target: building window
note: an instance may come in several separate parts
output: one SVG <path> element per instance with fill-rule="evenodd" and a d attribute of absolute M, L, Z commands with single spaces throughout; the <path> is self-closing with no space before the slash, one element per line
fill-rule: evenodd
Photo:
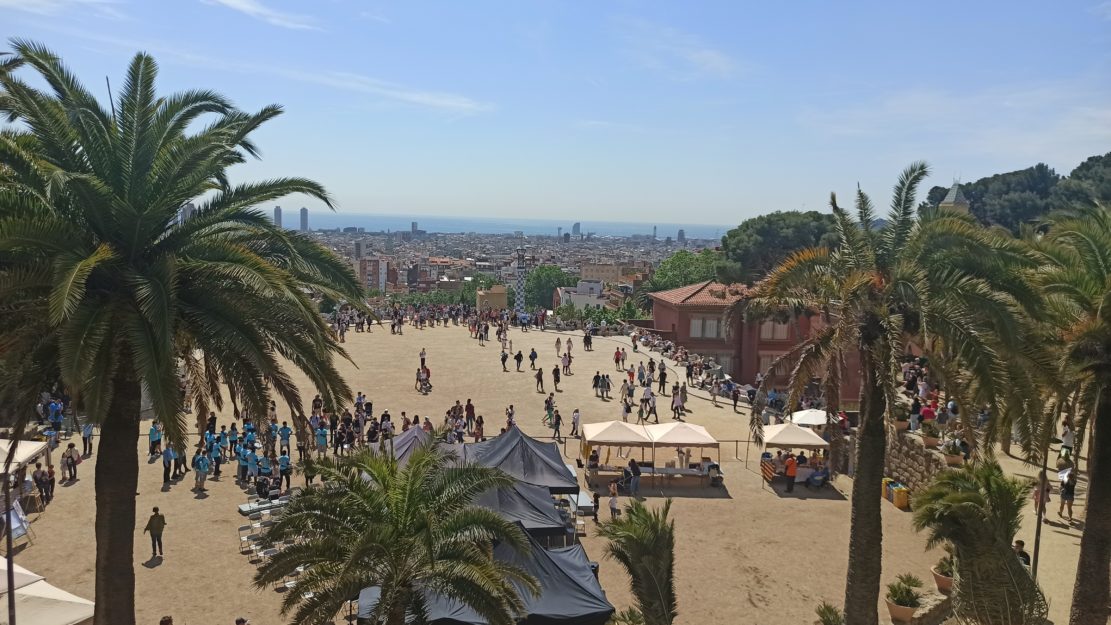
<path fill-rule="evenodd" d="M 759 372 L 767 375 L 771 370 L 774 363 L 784 353 L 769 353 L 761 352 L 759 355 Z M 788 363 L 781 362 L 774 372 L 774 376 L 785 376 L 789 373 Z"/>
<path fill-rule="evenodd" d="M 787 340 L 789 337 L 789 329 L 788 324 L 771 321 L 764 321 L 760 327 L 760 339 L 767 340 Z"/>
<path fill-rule="evenodd" d="M 690 332 L 689 334 L 691 338 L 701 338 L 703 335 L 703 319 L 699 317 L 692 317 L 690 320 Z"/>
<path fill-rule="evenodd" d="M 719 319 L 715 318 L 705 318 L 703 322 L 703 334 L 705 338 L 721 338 L 719 331 Z"/>

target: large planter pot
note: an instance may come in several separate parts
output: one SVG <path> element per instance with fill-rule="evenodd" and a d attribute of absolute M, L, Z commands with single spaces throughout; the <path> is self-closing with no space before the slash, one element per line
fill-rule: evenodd
<path fill-rule="evenodd" d="M 906 431 L 909 427 L 909 421 L 895 421 L 894 426 L 896 431 Z"/>
<path fill-rule="evenodd" d="M 922 440 L 925 446 L 929 448 L 936 448 L 940 443 L 940 438 L 936 437 L 931 437 L 923 435 Z"/>
<path fill-rule="evenodd" d="M 901 606 L 895 604 L 885 599 L 892 621 L 908 622 L 913 618 L 917 608 Z"/>
<path fill-rule="evenodd" d="M 964 456 L 959 454 L 955 455 L 944 455 L 947 466 L 954 467 L 958 467 L 963 466 L 964 462 Z"/>
<path fill-rule="evenodd" d="M 938 573 L 936 568 L 930 569 L 935 582 L 936 589 L 943 594 L 948 594 L 951 592 L 953 585 L 953 578 L 942 575 Z"/>

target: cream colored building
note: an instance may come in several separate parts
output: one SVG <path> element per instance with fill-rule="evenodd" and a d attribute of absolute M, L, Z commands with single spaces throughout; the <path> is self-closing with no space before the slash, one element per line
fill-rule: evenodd
<path fill-rule="evenodd" d="M 598 281 L 609 284 L 615 284 L 620 282 L 621 278 L 626 272 L 626 268 L 620 265 L 612 264 L 583 264 L 580 269 L 580 279 L 588 281 Z"/>

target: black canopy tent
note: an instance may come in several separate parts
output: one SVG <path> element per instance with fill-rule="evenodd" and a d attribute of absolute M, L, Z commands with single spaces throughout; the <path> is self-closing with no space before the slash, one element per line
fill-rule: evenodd
<path fill-rule="evenodd" d="M 542 443 L 522 433 L 519 428 L 513 427 L 503 434 L 484 442 L 466 445 L 464 451 L 464 460 L 468 463 L 497 468 L 525 483 L 546 488 L 553 494 L 574 494 L 579 492 L 579 486 L 575 477 L 569 472 L 555 443 Z"/>
<path fill-rule="evenodd" d="M 531 536 L 528 549 L 522 554 L 504 543 L 494 548 L 494 557 L 499 561 L 516 565 L 527 571 L 537 579 L 541 587 L 540 596 L 533 596 L 518 586 L 525 607 L 523 617 L 517 622 L 522 625 L 604 625 L 615 611 L 592 573 L 589 562 L 581 545 L 545 551 Z M 441 595 L 425 595 L 428 623 L 435 625 L 489 625 L 485 619 L 463 604 Z M 363 589 L 358 598 L 358 616 L 360 623 L 369 619 L 380 595 L 379 587 Z"/>
<path fill-rule="evenodd" d="M 518 482 L 512 486 L 500 489 L 491 490 L 476 498 L 474 504 L 494 511 L 507 520 L 521 523 L 529 534 L 536 536 L 563 536 L 568 532 L 567 527 L 546 488 Z"/>

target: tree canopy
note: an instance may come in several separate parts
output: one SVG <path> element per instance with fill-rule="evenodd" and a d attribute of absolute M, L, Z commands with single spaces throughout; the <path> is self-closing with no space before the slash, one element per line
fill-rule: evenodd
<path fill-rule="evenodd" d="M 527 277 L 525 287 L 525 303 L 528 308 L 536 307 L 551 308 L 553 301 L 553 296 L 556 288 L 574 286 L 577 282 L 577 278 L 554 265 L 540 265 L 530 271 Z"/>
<path fill-rule="evenodd" d="M 663 261 L 646 285 L 646 290 L 652 292 L 674 288 L 711 279 L 715 277 L 715 265 L 722 260 L 722 253 L 709 249 L 704 249 L 696 253 L 688 250 L 679 250 Z"/>
<path fill-rule="evenodd" d="M 833 215 L 813 211 L 799 212 L 789 211 L 778 211 L 748 219 L 722 237 L 722 249 L 725 258 L 717 267 L 718 280 L 726 283 L 739 282 L 752 283 L 758 280 L 795 251 L 812 247 L 831 246 L 835 241 Z"/>

